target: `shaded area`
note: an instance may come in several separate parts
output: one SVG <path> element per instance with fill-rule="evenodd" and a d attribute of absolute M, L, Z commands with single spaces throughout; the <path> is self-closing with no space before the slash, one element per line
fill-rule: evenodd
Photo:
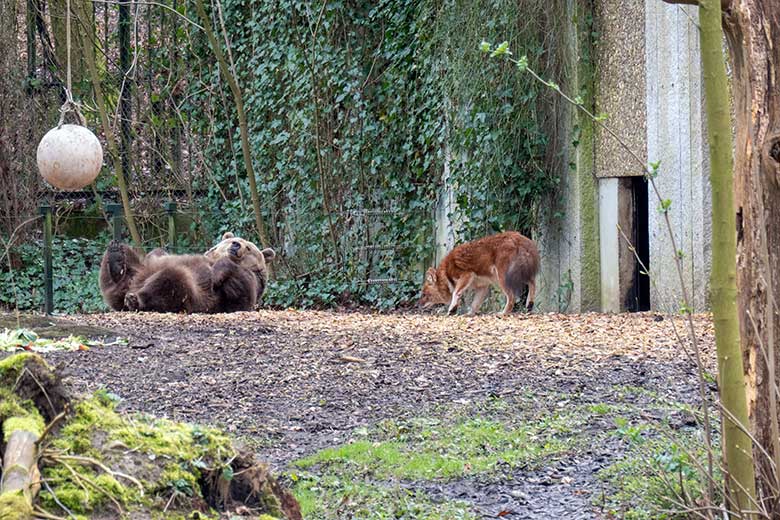
<path fill-rule="evenodd" d="M 0 329 L 6 328 L 11 329 L 24 328 L 34 330 L 41 338 L 58 339 L 65 338 L 69 336 L 80 336 L 93 339 L 116 338 L 120 334 L 98 325 L 86 325 L 73 320 L 37 314 L 23 313 L 18 314 L 3 312 L 0 315 Z"/>

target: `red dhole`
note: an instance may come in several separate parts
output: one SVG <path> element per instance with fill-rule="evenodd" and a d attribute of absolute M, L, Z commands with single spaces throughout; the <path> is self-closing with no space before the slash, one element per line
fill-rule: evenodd
<path fill-rule="evenodd" d="M 492 285 L 498 285 L 507 298 L 502 314 L 508 314 L 512 312 L 515 302 L 524 286 L 528 285 L 528 297 L 525 305 L 529 312 L 533 309 L 535 292 L 535 277 L 538 273 L 540 260 L 537 246 L 533 241 L 517 232 L 508 231 L 456 246 L 452 251 L 448 253 L 437 268 L 431 268 L 427 271 L 419 305 L 425 308 L 438 304 L 449 304 L 448 313 L 452 314 L 456 311 L 463 293 L 468 290 L 474 290 L 475 294 L 470 309 L 470 314 L 475 314 L 488 294 Z"/>

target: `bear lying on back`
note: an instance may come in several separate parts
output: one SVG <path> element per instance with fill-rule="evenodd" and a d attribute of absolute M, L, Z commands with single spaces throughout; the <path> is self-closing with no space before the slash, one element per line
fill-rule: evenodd
<path fill-rule="evenodd" d="M 137 253 L 127 245 L 115 241 L 111 242 L 102 259 L 100 273 L 100 288 L 107 305 L 114 310 L 170 312 L 229 312 L 253 310 L 265 289 L 267 278 L 267 262 L 276 256 L 272 249 L 259 250 L 253 243 L 236 237 L 231 233 L 225 233 L 221 242 L 203 255 L 170 255 L 161 249 L 156 249 L 141 259 Z"/>

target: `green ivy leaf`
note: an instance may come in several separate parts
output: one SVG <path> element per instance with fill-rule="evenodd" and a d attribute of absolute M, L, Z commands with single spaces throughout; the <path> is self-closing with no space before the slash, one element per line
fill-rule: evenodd
<path fill-rule="evenodd" d="M 517 62 L 517 67 L 520 72 L 525 72 L 528 68 L 528 60 L 527 55 L 522 55 Z"/>
<path fill-rule="evenodd" d="M 491 44 L 488 42 L 483 40 L 480 45 L 480 51 L 484 53 L 489 53 L 491 50 Z"/>
<path fill-rule="evenodd" d="M 497 57 L 503 55 L 510 55 L 512 54 L 509 49 L 509 45 L 508 41 L 504 41 L 495 48 L 490 55 L 492 57 Z"/>

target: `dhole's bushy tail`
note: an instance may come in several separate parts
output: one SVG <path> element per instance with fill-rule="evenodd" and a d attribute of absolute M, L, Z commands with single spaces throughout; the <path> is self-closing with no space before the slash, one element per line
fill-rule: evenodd
<path fill-rule="evenodd" d="M 505 278 L 508 288 L 512 290 L 517 298 L 520 296 L 521 292 L 528 284 L 533 282 L 539 270 L 540 258 L 537 247 L 534 242 L 527 238 L 523 237 L 516 254 L 509 264 Z M 533 304 L 533 298 L 529 301 Z"/>

